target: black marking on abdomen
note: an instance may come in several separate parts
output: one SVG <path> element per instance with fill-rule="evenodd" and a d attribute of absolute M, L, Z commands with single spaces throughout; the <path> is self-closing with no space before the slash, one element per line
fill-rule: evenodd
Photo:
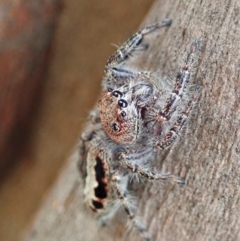
<path fill-rule="evenodd" d="M 92 200 L 92 205 L 96 208 L 92 210 L 96 211 L 98 209 L 103 209 L 103 205 L 102 202 L 98 201 Z"/>
<path fill-rule="evenodd" d="M 94 190 L 95 194 L 97 198 L 102 199 L 107 198 L 107 189 L 106 178 L 106 174 L 104 168 L 103 163 L 99 156 L 96 156 L 96 164 L 94 168 L 96 173 L 96 178 L 98 185 Z"/>

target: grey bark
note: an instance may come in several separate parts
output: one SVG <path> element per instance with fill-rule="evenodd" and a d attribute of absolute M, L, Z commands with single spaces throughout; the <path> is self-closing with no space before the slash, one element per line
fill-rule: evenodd
<path fill-rule="evenodd" d="M 166 171 L 185 177 L 187 184 L 184 188 L 167 183 L 146 183 L 139 185 L 138 195 L 137 214 L 141 216 L 155 240 L 168 241 L 195 240 L 193 241 L 224 240 L 232 241 L 240 239 L 239 229 L 240 225 L 239 210 L 240 177 L 239 179 L 240 167 L 238 163 L 240 155 L 239 129 L 240 119 L 240 78 L 239 74 L 240 58 L 240 4 L 239 0 L 217 1 L 204 0 L 200 1 L 181 1 L 171 0 L 167 1 L 159 0 L 153 6 L 143 25 L 165 18 L 173 18 L 173 25 L 167 31 L 153 39 L 151 47 L 142 57 L 142 65 L 151 67 L 151 69 L 173 77 L 181 67 L 187 50 L 194 39 L 201 39 L 202 46 L 199 64 L 196 68 L 197 73 L 195 81 L 202 85 L 202 91 L 200 99 L 187 126 L 187 132 L 181 136 L 175 145 L 169 150 L 160 153 L 156 161 L 156 166 Z M 127 233 L 124 228 L 127 218 L 124 213 L 107 226 L 99 229 L 92 214 L 88 212 L 83 204 L 83 183 L 78 174 L 76 167 L 76 156 L 71 160 L 40 211 L 33 225 L 32 229 L 26 236 L 24 240 L 79 240 L 83 241 L 98 240 L 140 240 L 138 232 L 133 231 Z"/>

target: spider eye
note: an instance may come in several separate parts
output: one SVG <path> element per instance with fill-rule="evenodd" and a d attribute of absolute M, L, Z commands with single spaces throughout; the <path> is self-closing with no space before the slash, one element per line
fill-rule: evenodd
<path fill-rule="evenodd" d="M 112 126 L 112 128 L 115 132 L 119 130 L 119 128 L 117 124 L 118 123 L 113 123 Z"/>
<path fill-rule="evenodd" d="M 126 112 L 124 111 L 122 111 L 121 114 L 122 117 L 125 117 L 126 116 Z"/>
<path fill-rule="evenodd" d="M 108 89 L 108 92 L 112 92 L 113 90 L 110 86 Z"/>
<path fill-rule="evenodd" d="M 118 97 L 116 98 L 121 97 L 122 97 L 123 93 L 122 95 L 122 92 L 115 90 L 117 91 L 112 92 L 113 96 Z"/>
<path fill-rule="evenodd" d="M 126 108 L 128 105 L 127 101 L 123 100 L 125 99 L 121 99 L 118 101 L 118 105 L 123 108 Z"/>

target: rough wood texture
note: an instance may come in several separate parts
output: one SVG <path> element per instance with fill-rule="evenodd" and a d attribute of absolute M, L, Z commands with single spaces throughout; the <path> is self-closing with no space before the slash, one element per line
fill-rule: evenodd
<path fill-rule="evenodd" d="M 240 224 L 239 213 L 239 172 L 240 134 L 239 130 L 240 118 L 240 85 L 239 80 L 240 50 L 240 30 L 239 26 L 240 12 L 240 4 L 239 0 L 219 1 L 177 1 L 173 0 L 167 1 L 160 0 L 155 3 L 144 24 L 168 17 L 174 20 L 172 27 L 155 38 L 149 50 L 142 58 L 144 66 L 148 66 L 157 71 L 162 70 L 166 74 L 176 74 L 184 59 L 184 54 L 194 39 L 200 39 L 202 43 L 202 53 L 195 81 L 201 83 L 203 88 L 200 100 L 188 125 L 188 130 L 171 150 L 160 153 L 156 165 L 163 170 L 178 174 L 186 178 L 187 186 L 183 188 L 169 184 L 146 183 L 143 189 L 139 190 L 139 202 L 137 211 L 143 218 L 153 236 L 154 240 L 168 241 L 177 240 L 193 240 L 197 241 L 210 240 L 227 240 L 231 241 L 240 240 L 239 228 Z M 27 235 L 25 240 L 79 240 L 83 241 L 98 240 L 139 240 L 139 234 L 133 231 L 128 234 L 124 233 L 123 223 L 127 220 L 114 221 L 108 227 L 97 230 L 96 225 L 82 203 L 82 181 L 77 182 L 78 174 L 75 167 L 76 156 L 61 176 L 53 191 L 41 210 L 31 231 Z"/>

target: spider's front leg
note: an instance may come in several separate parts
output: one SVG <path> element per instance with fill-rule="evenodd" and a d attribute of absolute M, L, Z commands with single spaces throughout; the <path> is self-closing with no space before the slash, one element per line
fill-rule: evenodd
<path fill-rule="evenodd" d="M 110 84 L 111 86 L 111 82 L 116 83 L 118 84 L 130 79 L 136 76 L 137 72 L 132 71 L 124 68 L 122 66 L 127 59 L 132 56 L 135 51 L 139 50 L 144 49 L 148 46 L 145 44 L 143 44 L 144 37 L 150 33 L 162 27 L 170 26 L 172 22 L 172 20 L 166 19 L 162 21 L 151 25 L 147 26 L 130 37 L 122 46 L 117 49 L 114 53 L 108 60 L 106 64 L 105 69 L 106 76 L 104 80 L 104 82 L 108 82 L 105 84 Z"/>
<path fill-rule="evenodd" d="M 161 140 L 157 141 L 156 146 L 157 146 L 161 149 L 164 149 L 170 146 L 177 137 L 179 132 L 181 131 L 183 127 L 186 122 L 187 118 L 188 118 L 191 111 L 199 96 L 201 91 L 201 88 L 198 84 L 196 87 L 195 96 L 194 94 L 188 103 L 187 106 L 180 116 L 173 125 L 167 133 Z"/>
<path fill-rule="evenodd" d="M 186 63 L 182 70 L 182 72 L 177 76 L 176 81 L 173 92 L 172 92 L 163 109 L 159 114 L 157 118 L 159 122 L 163 124 L 171 119 L 172 115 L 176 110 L 182 98 L 185 88 L 192 76 L 191 77 L 194 62 L 197 57 L 196 55 L 199 50 L 200 46 L 199 40 L 195 40 L 191 46 L 190 52 L 187 57 Z M 171 145 L 178 135 L 178 134 L 182 129 L 186 121 L 189 116 L 191 111 L 199 96 L 201 91 L 201 87 L 197 83 L 195 93 L 190 99 L 187 104 L 187 105 L 170 129 L 161 139 L 157 140 L 156 144 L 160 149 L 164 149 Z"/>
<path fill-rule="evenodd" d="M 190 49 L 190 53 L 188 55 L 186 60 L 185 65 L 182 69 L 182 71 L 178 74 L 176 78 L 176 82 L 173 90 L 165 105 L 158 115 L 157 120 L 160 123 L 164 123 L 170 120 L 173 114 L 176 110 L 182 98 L 184 92 L 189 81 L 191 77 L 194 62 L 197 57 L 196 55 L 199 50 L 200 46 L 200 42 L 199 40 L 195 40 L 192 44 Z"/>

